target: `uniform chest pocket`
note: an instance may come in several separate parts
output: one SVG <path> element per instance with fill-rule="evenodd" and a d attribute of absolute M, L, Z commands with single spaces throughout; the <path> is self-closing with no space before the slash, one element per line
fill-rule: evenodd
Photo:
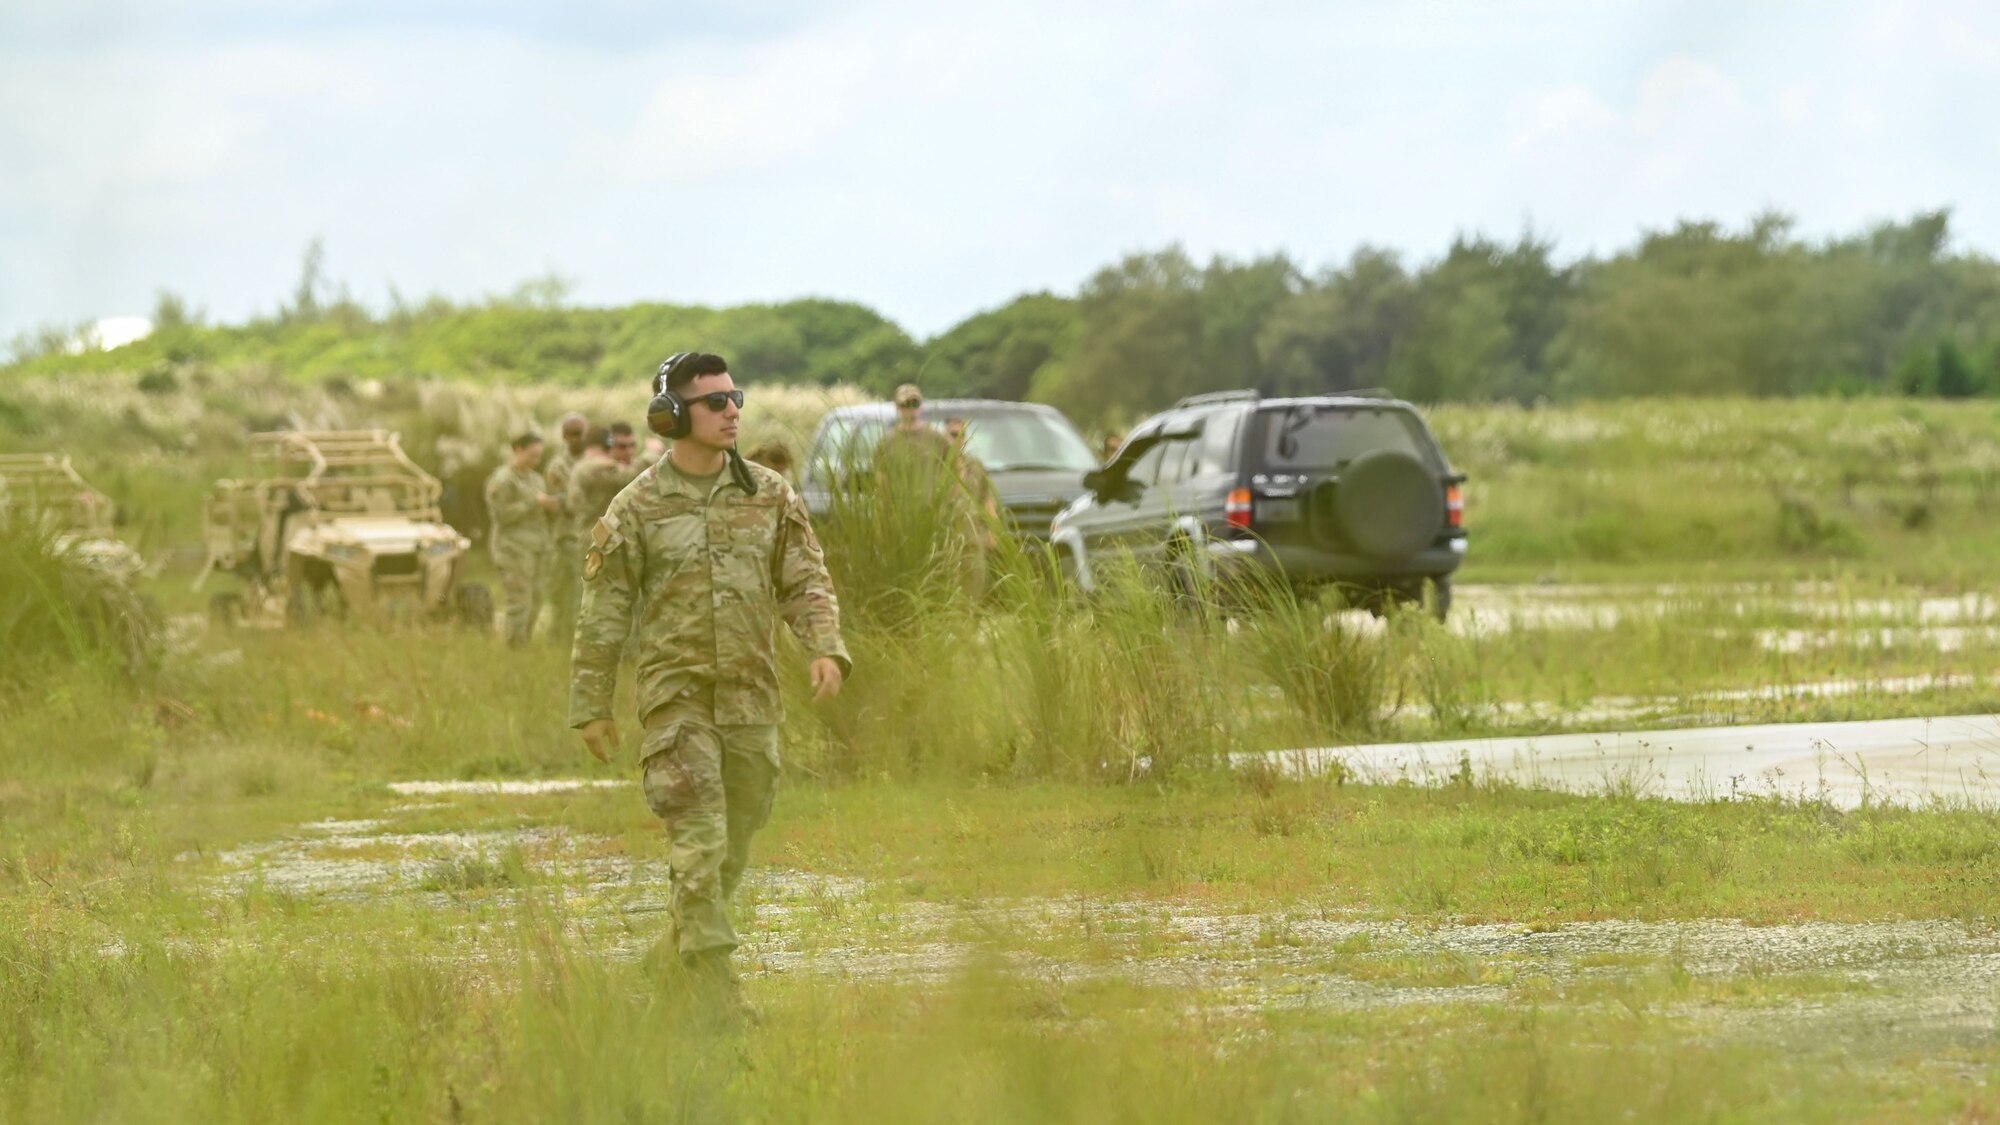
<path fill-rule="evenodd" d="M 657 581 L 663 581 L 705 554 L 707 547 L 707 528 L 701 512 L 692 510 L 665 514 L 648 521 L 645 531 L 649 568 Z"/>
<path fill-rule="evenodd" d="M 713 533 L 718 541 L 711 545 L 726 550 L 733 555 L 748 559 L 769 559 L 776 542 L 782 508 L 778 498 L 761 495 L 733 497 Z"/>

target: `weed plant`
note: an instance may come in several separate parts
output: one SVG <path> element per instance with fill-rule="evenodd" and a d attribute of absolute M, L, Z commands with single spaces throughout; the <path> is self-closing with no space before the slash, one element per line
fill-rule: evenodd
<path fill-rule="evenodd" d="M 57 523 L 29 511 L 0 520 L 0 684 L 18 684 L 50 670 L 51 665 L 84 665 L 136 673 L 147 664 L 159 641 L 161 625 L 158 615 L 126 582 L 93 565 L 81 543 L 60 530 Z"/>

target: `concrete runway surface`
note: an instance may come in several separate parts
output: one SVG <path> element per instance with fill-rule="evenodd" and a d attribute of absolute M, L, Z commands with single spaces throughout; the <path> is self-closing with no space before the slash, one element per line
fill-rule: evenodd
<path fill-rule="evenodd" d="M 1784 724 L 1506 738 L 1460 739 L 1292 750 L 1232 756 L 1237 767 L 1264 758 L 1289 773 L 1314 773 L 1338 763 L 1367 781 L 1443 783 L 1468 764 L 1474 776 L 1585 794 L 1622 793 L 1686 801 L 1764 795 L 1820 801 L 1851 810 L 1867 803 L 1918 805 L 1938 802 L 2000 808 L 2000 714 L 1849 722 Z"/>

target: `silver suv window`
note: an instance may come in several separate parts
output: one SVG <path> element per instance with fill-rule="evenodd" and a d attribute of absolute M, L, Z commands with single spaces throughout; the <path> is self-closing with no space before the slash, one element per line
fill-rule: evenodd
<path fill-rule="evenodd" d="M 1074 429 L 1039 412 L 991 412 L 971 412 L 967 414 L 966 449 L 990 471 L 1031 470 L 1057 470 L 1083 472 L 1098 466 L 1088 446 Z"/>
<path fill-rule="evenodd" d="M 942 431 L 947 417 L 966 418 L 968 451 L 991 472 L 1039 469 L 1082 472 L 1098 467 L 1088 445 L 1066 420 L 1037 411 L 977 409 L 962 411 L 925 409 L 925 423 L 932 429 Z M 874 418 L 855 419 L 831 417 L 814 448 L 813 466 L 823 463 L 850 470 L 866 468 L 886 428 L 886 421 Z"/>

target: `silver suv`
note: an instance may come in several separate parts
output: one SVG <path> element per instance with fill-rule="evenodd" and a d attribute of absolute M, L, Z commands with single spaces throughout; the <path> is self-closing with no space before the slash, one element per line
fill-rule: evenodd
<path fill-rule="evenodd" d="M 940 429 L 948 418 L 965 418 L 967 451 L 980 460 L 993 482 L 1003 513 L 1016 534 L 1030 541 L 1046 540 L 1051 519 L 1084 492 L 1083 475 L 1097 466 L 1087 443 L 1063 413 L 1049 406 L 996 400 L 943 399 L 926 401 L 923 410 L 927 424 Z M 858 474 L 866 474 L 879 439 L 895 421 L 895 408 L 886 402 L 833 408 L 820 421 L 804 469 L 800 491 L 815 519 L 829 516 L 835 493 Z"/>

